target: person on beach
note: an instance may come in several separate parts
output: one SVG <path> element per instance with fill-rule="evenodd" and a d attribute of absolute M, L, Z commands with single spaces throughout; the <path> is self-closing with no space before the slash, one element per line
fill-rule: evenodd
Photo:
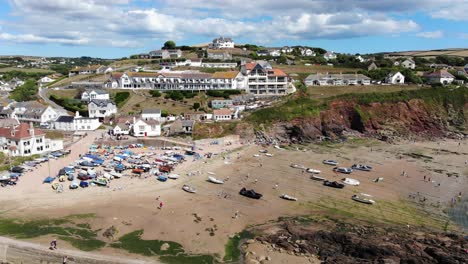
<path fill-rule="evenodd" d="M 426 181 L 426 174 L 424 177 L 424 181 Z"/>
<path fill-rule="evenodd" d="M 63 264 L 66 264 L 68 260 L 68 256 L 64 256 L 63 259 Z"/>
<path fill-rule="evenodd" d="M 51 241 L 50 246 L 51 249 L 57 249 L 57 240 L 55 239 Z"/>
<path fill-rule="evenodd" d="M 163 202 L 160 202 L 159 207 L 159 209 L 162 209 L 163 207 Z"/>

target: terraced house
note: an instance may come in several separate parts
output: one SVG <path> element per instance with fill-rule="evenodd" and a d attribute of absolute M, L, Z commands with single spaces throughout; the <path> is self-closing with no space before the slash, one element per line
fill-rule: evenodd
<path fill-rule="evenodd" d="M 335 86 L 356 85 L 371 85 L 371 79 L 365 75 L 359 74 L 327 74 L 317 73 L 308 76 L 305 80 L 305 84 L 308 86 Z"/>
<path fill-rule="evenodd" d="M 253 63 L 247 63 L 241 67 L 241 73 L 246 76 L 247 84 L 247 91 L 252 94 L 261 95 L 286 95 L 289 83 L 288 75 L 280 69 L 273 69 L 269 63 L 265 62 L 255 62 Z"/>

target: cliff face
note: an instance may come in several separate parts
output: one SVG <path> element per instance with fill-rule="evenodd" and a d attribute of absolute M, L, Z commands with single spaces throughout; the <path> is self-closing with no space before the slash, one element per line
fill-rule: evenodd
<path fill-rule="evenodd" d="M 338 101 L 331 102 L 329 109 L 321 112 L 319 116 L 308 118 L 300 118 L 287 122 L 276 123 L 275 131 L 283 137 L 291 139 L 310 141 L 324 136 L 334 139 L 342 137 L 347 134 L 354 133 L 358 133 L 368 136 L 384 139 L 388 139 L 394 137 L 404 137 L 413 136 L 429 138 L 449 136 L 455 132 L 463 132 L 468 119 L 468 103 L 460 110 L 456 110 L 450 105 L 431 104 L 418 99 L 412 99 L 407 102 L 389 103 L 374 103 L 366 105 L 360 105 L 354 102 Z"/>

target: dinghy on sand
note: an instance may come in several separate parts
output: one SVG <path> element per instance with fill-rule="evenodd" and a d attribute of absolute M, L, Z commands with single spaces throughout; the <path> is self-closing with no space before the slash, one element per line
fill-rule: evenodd
<path fill-rule="evenodd" d="M 363 203 L 368 204 L 374 204 L 375 202 L 374 200 L 360 196 L 356 195 L 353 195 L 352 198 L 352 200 Z"/>
<path fill-rule="evenodd" d="M 213 177 L 211 176 L 209 176 L 208 179 L 208 181 L 216 184 L 224 184 L 224 181 Z"/>
<path fill-rule="evenodd" d="M 286 194 L 282 194 L 280 197 L 280 198 L 291 201 L 296 201 L 299 200 L 295 197 L 290 196 Z"/>
<path fill-rule="evenodd" d="M 183 185 L 182 189 L 187 192 L 190 193 L 196 193 L 196 189 L 193 187 L 187 185 Z"/>

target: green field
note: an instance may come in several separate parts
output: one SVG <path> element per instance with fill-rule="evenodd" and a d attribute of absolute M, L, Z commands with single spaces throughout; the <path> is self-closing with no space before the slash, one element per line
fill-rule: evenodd
<path fill-rule="evenodd" d="M 22 68 L 8 67 L 6 68 L 0 68 L 0 73 L 12 71 L 16 71 L 32 73 L 32 72 L 37 73 L 50 73 L 50 74 L 54 73 L 54 71 L 45 69 L 33 68 Z"/>

